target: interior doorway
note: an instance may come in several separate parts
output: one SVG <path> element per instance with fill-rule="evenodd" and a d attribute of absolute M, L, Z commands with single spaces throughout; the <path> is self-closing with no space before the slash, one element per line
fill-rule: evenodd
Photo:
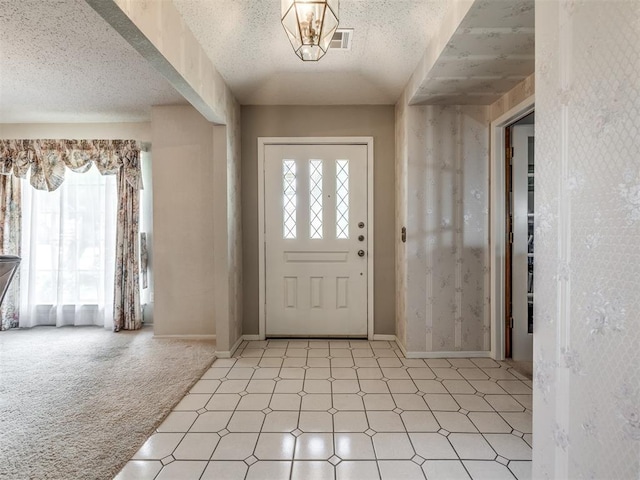
<path fill-rule="evenodd" d="M 512 284 L 507 278 L 507 270 L 512 267 L 506 263 L 510 261 L 510 231 L 508 209 L 510 199 L 506 192 L 511 190 L 511 139 L 506 138 L 512 133 L 510 127 L 522 120 L 534 111 L 535 97 L 532 95 L 510 109 L 491 122 L 491 137 L 490 210 L 490 259 L 491 271 L 490 275 L 491 321 L 491 357 L 497 360 L 504 360 L 512 357 L 511 311 L 507 311 L 510 303 Z M 533 116 L 522 122 L 524 123 L 533 121 Z M 511 342 L 507 356 L 507 340 Z M 531 358 L 528 359 L 529 365 L 524 367 L 530 367 Z"/>
<path fill-rule="evenodd" d="M 507 234 L 505 271 L 505 357 L 516 361 L 531 362 L 533 354 L 533 314 L 534 296 L 533 287 L 534 265 L 534 231 L 535 159 L 534 133 L 535 113 L 531 113 L 505 128 L 506 172 L 505 197 L 507 201 L 505 220 L 505 227 Z"/>

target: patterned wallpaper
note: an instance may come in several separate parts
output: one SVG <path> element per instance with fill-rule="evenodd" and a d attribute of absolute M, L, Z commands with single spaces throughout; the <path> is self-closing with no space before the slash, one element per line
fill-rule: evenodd
<path fill-rule="evenodd" d="M 438 106 L 404 107 L 401 101 L 397 108 L 398 150 L 397 174 L 399 183 L 397 203 L 399 222 L 407 227 L 407 243 L 398 248 L 398 290 L 402 297 L 398 303 L 397 334 L 409 352 L 483 351 L 490 350 L 488 217 L 489 183 L 488 159 L 489 149 L 488 129 L 490 108 L 483 106 Z"/>
<path fill-rule="evenodd" d="M 514 87 L 491 105 L 491 120 L 493 121 L 528 98 L 535 93 L 535 74 L 532 74 Z"/>
<path fill-rule="evenodd" d="M 534 68 L 535 35 L 534 22 L 534 0 L 475 0 L 462 20 L 440 53 L 438 59 L 428 71 L 411 100 L 411 104 L 468 105 L 484 105 L 493 103 L 531 74 Z"/>
<path fill-rule="evenodd" d="M 396 197 L 395 206 L 396 232 L 400 232 L 402 227 L 406 226 L 407 210 L 407 202 L 406 175 L 408 156 L 407 133 L 409 106 L 404 94 L 396 104 L 395 119 L 395 146 L 396 150 L 395 167 L 395 193 Z M 396 275 L 396 336 L 401 346 L 406 347 L 406 326 L 407 320 L 406 313 L 407 291 L 406 287 L 407 265 L 407 251 L 405 243 L 397 242 L 395 263 Z"/>
<path fill-rule="evenodd" d="M 636 0 L 569 0 L 557 1 L 537 0 L 536 5 L 536 275 L 535 284 L 536 298 L 534 348 L 534 478 L 640 479 L 640 249 L 640 87 L 640 3 Z"/>

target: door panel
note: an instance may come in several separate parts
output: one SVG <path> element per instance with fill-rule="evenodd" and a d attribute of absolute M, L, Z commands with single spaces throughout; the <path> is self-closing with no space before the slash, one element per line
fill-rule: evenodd
<path fill-rule="evenodd" d="M 367 332 L 367 170 L 367 145 L 274 145 L 265 145 L 264 157 L 265 179 L 265 209 L 266 335 L 271 336 L 365 336 Z"/>
<path fill-rule="evenodd" d="M 532 315 L 533 295 L 530 267 L 533 262 L 533 191 L 530 198 L 529 186 L 533 179 L 533 151 L 534 125 L 517 125 L 512 128 L 513 160 L 512 158 L 513 218 L 512 275 L 512 307 L 513 325 L 512 338 L 513 344 L 512 359 L 522 361 L 532 361 L 533 353 L 533 338 L 530 320 Z"/>

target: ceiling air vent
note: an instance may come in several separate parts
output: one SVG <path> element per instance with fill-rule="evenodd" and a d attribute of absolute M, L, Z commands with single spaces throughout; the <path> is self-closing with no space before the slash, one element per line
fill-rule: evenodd
<path fill-rule="evenodd" d="M 352 40 L 354 29 L 337 29 L 330 43 L 330 49 L 335 50 L 351 50 Z"/>

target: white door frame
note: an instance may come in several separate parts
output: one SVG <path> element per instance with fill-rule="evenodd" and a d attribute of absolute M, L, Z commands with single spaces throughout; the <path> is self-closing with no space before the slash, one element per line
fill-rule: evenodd
<path fill-rule="evenodd" d="M 491 358 L 498 360 L 505 360 L 505 331 L 504 327 L 505 301 L 505 266 L 506 244 L 505 216 L 506 212 L 505 177 L 505 128 L 534 111 L 534 94 L 493 121 L 490 128 L 491 135 L 490 212 L 490 255 L 491 277 L 490 293 L 491 305 Z"/>
<path fill-rule="evenodd" d="M 258 183 L 259 221 L 259 338 L 263 341 L 266 337 L 266 291 L 265 213 L 264 196 L 265 192 L 264 151 L 266 145 L 367 145 L 367 220 L 368 224 L 367 247 L 367 334 L 369 340 L 373 340 L 374 330 L 374 233 L 374 197 L 373 193 L 374 183 L 373 166 L 374 168 L 373 137 L 258 137 Z"/>

